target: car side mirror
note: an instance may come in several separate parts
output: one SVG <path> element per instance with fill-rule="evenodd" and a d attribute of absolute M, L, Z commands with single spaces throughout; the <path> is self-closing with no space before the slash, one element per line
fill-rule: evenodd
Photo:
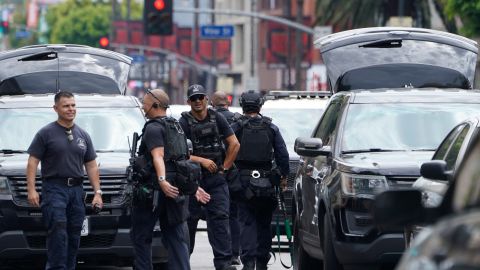
<path fill-rule="evenodd" d="M 406 189 L 402 190 L 392 190 L 383 192 L 376 196 L 373 208 L 373 213 L 374 219 L 377 225 L 387 229 L 401 229 L 408 225 L 420 223 L 422 220 L 424 209 L 422 202 L 422 196 L 421 191 L 414 189 Z"/>
<path fill-rule="evenodd" d="M 421 165 L 420 172 L 423 177 L 428 179 L 437 180 L 444 180 L 444 181 L 448 180 L 447 163 L 443 160 L 430 160 L 432 161 L 425 162 Z"/>
<path fill-rule="evenodd" d="M 300 137 L 295 140 L 294 149 L 294 151 L 300 156 L 315 157 L 323 154 L 324 150 L 323 144 L 321 139 L 317 138 L 304 137 Z"/>

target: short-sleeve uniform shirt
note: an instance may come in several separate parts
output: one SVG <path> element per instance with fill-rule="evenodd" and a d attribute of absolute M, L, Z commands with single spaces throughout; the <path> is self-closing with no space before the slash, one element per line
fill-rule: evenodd
<path fill-rule="evenodd" d="M 66 128 L 56 122 L 52 122 L 38 131 L 27 151 L 31 155 L 39 159 L 41 163 L 41 173 L 43 178 L 57 178 L 72 177 L 79 178 L 84 176 L 84 164 L 95 159 L 97 156 L 91 139 L 88 133 L 75 124 L 71 129 L 73 140 L 69 140 L 66 132 Z"/>

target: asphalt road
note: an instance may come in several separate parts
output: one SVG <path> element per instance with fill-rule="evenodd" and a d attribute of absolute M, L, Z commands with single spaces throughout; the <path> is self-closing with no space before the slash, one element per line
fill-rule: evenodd
<path fill-rule="evenodd" d="M 192 270 L 214 270 L 213 261 L 213 254 L 210 246 L 208 240 L 207 232 L 203 230 L 197 232 L 196 239 L 196 244 L 194 252 L 191 257 L 191 266 Z M 84 267 L 80 266 L 76 269 L 83 270 L 91 270 L 95 269 L 110 270 L 131 270 L 131 267 L 103 267 L 99 266 L 91 267 Z M 276 253 L 277 260 L 275 262 L 272 257 L 270 263 L 269 270 L 278 270 L 285 269 L 281 264 L 279 258 L 278 253 Z M 290 265 L 290 258 L 288 253 L 281 253 L 282 259 L 286 265 Z M 199 222 L 199 228 L 205 228 L 205 222 Z M 243 266 L 238 266 L 237 269 L 240 270 Z"/>

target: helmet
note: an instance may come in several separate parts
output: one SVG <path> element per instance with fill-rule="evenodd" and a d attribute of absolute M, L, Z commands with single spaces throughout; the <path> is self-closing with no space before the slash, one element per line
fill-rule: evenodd
<path fill-rule="evenodd" d="M 259 108 L 264 104 L 264 99 L 261 94 L 257 91 L 252 90 L 248 90 L 247 92 L 242 93 L 241 97 L 240 95 L 239 103 L 242 108 L 248 107 L 252 107 Z"/>

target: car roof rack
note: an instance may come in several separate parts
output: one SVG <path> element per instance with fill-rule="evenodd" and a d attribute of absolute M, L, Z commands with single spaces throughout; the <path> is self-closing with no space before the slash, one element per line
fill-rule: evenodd
<path fill-rule="evenodd" d="M 297 99 L 314 98 L 326 98 L 332 96 L 332 93 L 329 91 L 300 91 L 278 90 L 271 90 L 264 96 L 267 100 L 295 98 Z"/>

